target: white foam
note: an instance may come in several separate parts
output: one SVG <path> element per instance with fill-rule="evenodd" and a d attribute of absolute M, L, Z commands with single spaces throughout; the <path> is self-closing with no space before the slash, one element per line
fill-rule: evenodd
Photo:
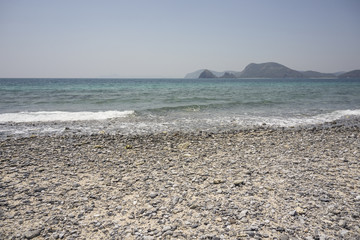
<path fill-rule="evenodd" d="M 338 110 L 327 113 L 310 116 L 301 115 L 289 117 L 283 116 L 272 116 L 266 117 L 247 114 L 228 117 L 221 117 L 209 118 L 204 121 L 209 126 L 231 126 L 229 125 L 237 126 L 235 125 L 246 127 L 257 126 L 261 126 L 265 123 L 271 126 L 286 127 L 301 126 L 317 124 L 321 124 L 353 116 L 360 116 L 360 109 L 353 110 Z"/>
<path fill-rule="evenodd" d="M 62 121 L 76 121 L 97 120 L 102 120 L 116 118 L 120 118 L 128 116 L 135 113 L 132 111 L 110 111 L 88 112 L 76 112 L 54 111 L 40 111 L 38 112 L 28 112 L 10 113 L 6 113 L 0 114 L 0 123 L 13 122 L 19 123 L 24 122 L 39 122 Z"/>
<path fill-rule="evenodd" d="M 348 117 L 353 116 L 360 116 L 360 109 L 356 109 L 354 110 L 339 110 L 328 113 L 320 114 L 312 116 L 304 117 L 299 117 L 285 118 L 281 117 L 275 118 L 263 118 L 262 121 L 271 125 L 274 125 L 286 127 L 293 126 L 302 125 L 321 124 L 327 122 L 331 122 L 339 119 Z"/>

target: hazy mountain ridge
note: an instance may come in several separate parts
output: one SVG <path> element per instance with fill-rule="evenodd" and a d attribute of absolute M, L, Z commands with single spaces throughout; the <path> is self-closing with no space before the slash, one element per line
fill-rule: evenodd
<path fill-rule="evenodd" d="M 309 70 L 310 71 L 305 71 L 301 72 L 305 77 L 310 78 L 332 78 L 338 76 L 334 73 L 323 73 L 315 71 Z"/>
<path fill-rule="evenodd" d="M 339 75 L 339 78 L 360 78 L 360 70 L 352 70 L 354 71 L 350 71 L 343 74 Z"/>
<path fill-rule="evenodd" d="M 226 71 L 220 72 L 207 69 L 201 69 L 187 74 L 186 73 L 185 78 L 199 78 L 199 77 L 203 71 L 207 70 L 214 74 L 215 76 L 220 78 L 221 77 L 225 74 L 227 74 L 225 73 L 234 74 L 236 76 L 237 73 L 241 73 L 240 72 L 232 71 Z"/>
<path fill-rule="evenodd" d="M 281 64 L 274 62 L 268 62 L 266 63 L 261 63 L 257 64 L 255 63 L 251 63 L 245 67 L 243 71 L 239 72 L 235 71 L 228 71 L 220 72 L 214 71 L 207 69 L 201 69 L 191 73 L 186 74 L 185 78 L 360 78 L 360 70 L 356 70 L 348 72 L 330 73 L 323 73 L 311 70 L 307 71 L 298 71 L 287 67 Z"/>
<path fill-rule="evenodd" d="M 291 69 L 283 65 L 277 63 L 271 62 L 267 63 L 263 63 L 259 64 L 252 63 L 246 66 L 244 70 L 241 73 L 240 77 L 243 78 L 299 78 L 303 77 L 303 74 L 297 71 Z"/>

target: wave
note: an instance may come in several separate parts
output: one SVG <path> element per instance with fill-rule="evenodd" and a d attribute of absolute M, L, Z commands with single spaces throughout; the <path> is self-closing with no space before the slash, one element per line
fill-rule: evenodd
<path fill-rule="evenodd" d="M 350 116 L 356 116 L 360 115 L 360 109 L 355 109 L 353 110 L 337 110 L 329 113 L 316 115 L 315 117 L 321 119 L 328 119 L 335 120 L 343 117 Z"/>
<path fill-rule="evenodd" d="M 356 109 L 352 110 L 337 110 L 329 113 L 316 115 L 314 117 L 310 117 L 308 121 L 312 121 L 316 123 L 329 122 L 344 118 L 346 118 L 352 116 L 360 116 L 360 109 Z"/>
<path fill-rule="evenodd" d="M 321 124 L 351 117 L 356 116 L 354 117 L 360 116 L 360 109 L 355 109 L 353 110 L 336 110 L 332 112 L 320 114 L 312 116 L 305 116 L 291 117 L 287 118 L 282 116 L 278 117 L 263 117 L 257 118 L 257 122 L 258 124 L 265 123 L 276 126 L 289 127 L 291 126 L 304 125 Z"/>
<path fill-rule="evenodd" d="M 166 112 L 177 111 L 192 112 L 196 112 L 204 110 L 227 110 L 238 107 L 247 108 L 254 107 L 258 107 L 283 104 L 283 102 L 279 102 L 266 100 L 261 100 L 257 101 L 232 101 L 214 102 L 206 104 L 191 104 L 177 105 L 160 107 L 156 108 L 152 108 L 148 109 L 148 111 L 153 112 Z"/>
<path fill-rule="evenodd" d="M 149 109 L 148 111 L 156 113 L 165 113 L 173 111 L 180 111 L 191 112 L 195 112 L 199 111 L 203 109 L 209 108 L 210 105 L 202 105 L 190 104 L 188 105 L 172 106 L 168 106 L 156 108 Z"/>
<path fill-rule="evenodd" d="M 130 110 L 128 111 L 109 111 L 89 112 L 85 111 L 79 112 L 53 111 L 26 112 L 12 113 L 6 113 L 0 114 L 0 123 L 13 122 L 17 123 L 26 122 L 41 122 L 64 121 L 75 121 L 98 120 L 103 120 L 115 118 L 122 118 L 134 114 L 134 111 Z"/>

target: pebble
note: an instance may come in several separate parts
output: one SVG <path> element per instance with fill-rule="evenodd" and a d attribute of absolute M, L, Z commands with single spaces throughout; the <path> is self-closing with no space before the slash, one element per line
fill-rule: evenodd
<path fill-rule="evenodd" d="M 340 235 L 343 237 L 347 237 L 347 236 L 349 232 L 350 231 L 344 229 L 340 231 Z"/>
<path fill-rule="evenodd" d="M 296 207 L 295 210 L 296 214 L 303 215 L 301 214 L 305 214 L 305 213 L 304 209 L 300 207 Z"/>
<path fill-rule="evenodd" d="M 318 126 L 312 130 L 298 128 L 288 129 L 249 129 L 237 132 L 192 134 L 183 132 L 128 136 L 103 134 L 22 138 L 7 138 L 0 141 L 0 166 L 2 177 L 0 184 L 0 239 L 38 238 L 51 239 L 168 239 L 235 239 L 240 237 L 258 239 L 340 239 L 359 239 L 358 222 L 360 214 L 356 211 L 360 198 L 359 192 L 354 186 L 360 186 L 359 137 L 359 127 L 346 127 L 324 128 Z"/>
<path fill-rule="evenodd" d="M 347 223 L 346 222 L 346 221 L 342 219 L 342 220 L 339 221 L 338 225 L 343 228 L 345 228 Z"/>
<path fill-rule="evenodd" d="M 220 184 L 225 182 L 225 180 L 221 179 L 214 179 L 213 182 L 215 184 Z"/>
<path fill-rule="evenodd" d="M 245 217 L 247 216 L 245 215 L 247 215 L 249 211 L 247 210 L 242 210 L 239 215 L 238 218 L 241 219 Z"/>
<path fill-rule="evenodd" d="M 282 234 L 279 236 L 279 240 L 289 240 L 290 239 L 288 235 L 284 234 Z"/>
<path fill-rule="evenodd" d="M 143 240 L 154 240 L 155 238 L 156 237 L 150 236 L 143 236 Z"/>
<path fill-rule="evenodd" d="M 196 223 L 194 224 L 192 224 L 191 226 L 192 228 L 196 228 L 200 225 Z"/>
<path fill-rule="evenodd" d="M 150 198 L 156 198 L 159 194 L 156 192 L 151 192 L 149 195 Z"/>
<path fill-rule="evenodd" d="M 292 211 L 290 211 L 289 214 L 290 216 L 294 216 L 298 213 L 294 210 Z"/>
<path fill-rule="evenodd" d="M 42 230 L 31 230 L 33 231 L 28 231 L 24 233 L 24 237 L 28 239 L 32 239 L 40 235 Z"/>
<path fill-rule="evenodd" d="M 251 225 L 249 228 L 250 231 L 258 231 L 259 229 L 260 228 L 256 225 Z"/>
<path fill-rule="evenodd" d="M 238 187 L 238 186 L 245 185 L 245 182 L 242 180 L 235 180 L 234 183 L 234 185 Z"/>
<path fill-rule="evenodd" d="M 162 230 L 164 232 L 166 232 L 172 230 L 172 227 L 170 226 L 164 226 Z"/>
<path fill-rule="evenodd" d="M 176 196 L 172 198 L 172 204 L 175 205 L 179 202 L 180 198 L 177 196 Z"/>

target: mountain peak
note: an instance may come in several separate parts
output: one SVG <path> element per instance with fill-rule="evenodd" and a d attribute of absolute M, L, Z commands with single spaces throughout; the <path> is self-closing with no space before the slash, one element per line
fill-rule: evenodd
<path fill-rule="evenodd" d="M 211 70 L 206 69 L 200 74 L 199 78 L 217 78 L 217 76 L 210 71 Z"/>
<path fill-rule="evenodd" d="M 235 74 L 234 74 L 230 72 L 226 72 L 219 78 L 236 78 Z"/>
<path fill-rule="evenodd" d="M 251 63 L 245 67 L 240 76 L 243 78 L 299 78 L 304 77 L 302 73 L 298 72 L 278 63 L 272 62 L 268 62 L 266 63 L 262 63 L 258 64 L 254 63 Z"/>

